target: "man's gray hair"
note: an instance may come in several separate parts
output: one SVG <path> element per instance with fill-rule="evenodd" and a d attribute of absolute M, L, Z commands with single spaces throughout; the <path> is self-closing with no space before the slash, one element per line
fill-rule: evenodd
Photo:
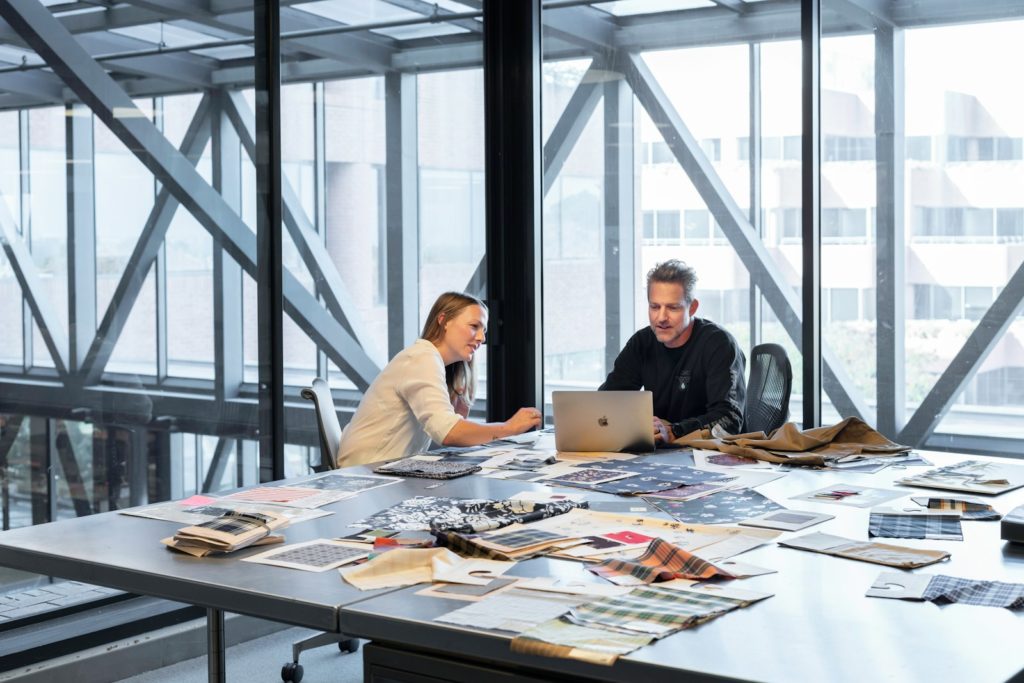
<path fill-rule="evenodd" d="M 669 259 L 654 266 L 647 274 L 647 285 L 648 289 L 653 282 L 676 284 L 682 286 L 687 304 L 692 302 L 697 279 L 696 271 L 685 263 L 676 259 Z"/>

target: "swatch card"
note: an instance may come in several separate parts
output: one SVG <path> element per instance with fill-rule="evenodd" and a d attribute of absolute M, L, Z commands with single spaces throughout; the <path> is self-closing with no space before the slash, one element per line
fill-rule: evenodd
<path fill-rule="evenodd" d="M 905 493 L 897 490 L 881 489 L 849 484 L 836 484 L 811 491 L 791 498 L 795 500 L 804 500 L 819 503 L 829 503 L 855 507 L 872 507 L 902 497 Z"/>

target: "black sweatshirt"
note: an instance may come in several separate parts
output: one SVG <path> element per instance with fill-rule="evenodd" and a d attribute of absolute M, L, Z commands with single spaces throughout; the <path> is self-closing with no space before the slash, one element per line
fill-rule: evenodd
<path fill-rule="evenodd" d="M 679 436 L 700 428 L 708 428 L 717 424 L 732 434 L 740 433 L 746 389 L 744 376 L 745 358 L 734 337 L 725 329 L 710 321 L 695 317 L 691 336 L 682 347 L 668 348 L 658 340 L 649 326 L 632 335 L 614 362 L 614 367 L 599 390 L 632 390 L 645 389 L 653 392 L 654 416 L 677 424 L 675 431 Z"/>

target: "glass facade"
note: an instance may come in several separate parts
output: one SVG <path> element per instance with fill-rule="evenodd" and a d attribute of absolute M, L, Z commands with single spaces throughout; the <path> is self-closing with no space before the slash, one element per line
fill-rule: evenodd
<path fill-rule="evenodd" d="M 0 9 L 0 286 L 0 498 L 5 529 L 219 490 L 307 472 L 320 458 L 315 419 L 298 392 L 317 376 L 329 380 L 343 425 L 381 366 L 417 337 L 432 301 L 445 290 L 465 290 L 487 299 L 487 184 L 498 162 L 488 156 L 483 2 L 352 0 L 281 3 L 280 129 L 281 224 L 262 228 L 258 180 L 267 174 L 256 107 L 267 85 L 254 81 L 253 6 L 239 1 L 194 17 L 170 8 L 16 0 Z M 542 348 L 543 391 L 598 386 L 627 338 L 647 323 L 644 275 L 657 261 L 679 257 L 698 268 L 698 313 L 729 328 L 744 349 L 769 341 L 784 345 L 795 368 L 791 420 L 804 420 L 804 254 L 820 246 L 820 355 L 824 422 L 855 414 L 908 445 L 1007 454 L 1021 451 L 1017 420 L 1024 411 L 1024 194 L 1024 98 L 1005 75 L 1024 60 L 1024 23 L 998 2 L 893 5 L 823 0 L 818 84 L 803 83 L 800 2 L 597 2 L 555 2 L 541 11 L 540 174 L 533 181 L 542 201 L 542 295 L 531 302 L 543 319 Z M 273 399 L 259 372 L 261 352 L 278 343 L 283 357 L 283 462 L 260 450 L 259 406 Z M 282 231 L 283 301 L 260 299 L 270 268 L 257 248 L 262 229 Z M 806 157 L 802 103 L 811 86 L 820 88 L 819 155 Z M 815 170 L 821 198 L 815 242 L 806 243 L 803 184 Z M 18 590 L 50 579 L 0 570 L 0 590 Z M 473 411 L 481 417 L 504 388 L 483 382 Z M 280 339 L 259 316 L 261 301 L 285 314 Z M 487 374 L 486 346 L 476 359 L 482 378 Z"/>

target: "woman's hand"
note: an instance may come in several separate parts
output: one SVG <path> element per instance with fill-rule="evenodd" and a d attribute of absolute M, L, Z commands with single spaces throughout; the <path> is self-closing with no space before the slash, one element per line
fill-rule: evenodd
<path fill-rule="evenodd" d="M 528 407 L 524 407 L 519 409 L 516 413 L 505 422 L 505 426 L 509 431 L 510 435 L 517 435 L 540 426 L 542 422 L 542 412 L 536 408 Z"/>

